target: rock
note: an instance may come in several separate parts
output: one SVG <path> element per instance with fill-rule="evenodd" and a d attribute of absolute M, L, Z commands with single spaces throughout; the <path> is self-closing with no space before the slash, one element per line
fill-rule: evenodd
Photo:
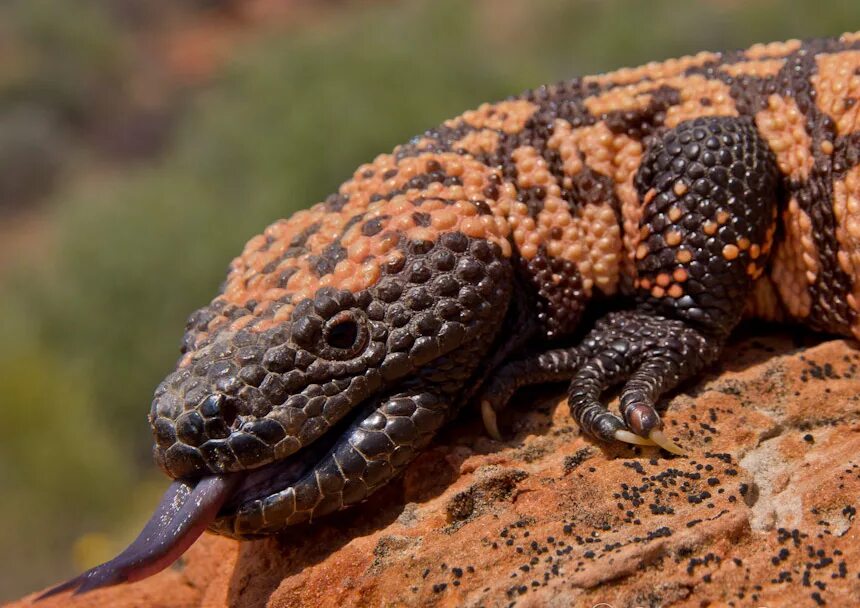
<path fill-rule="evenodd" d="M 615 608 L 639 606 L 782 606 L 788 597 L 799 606 L 850 606 L 860 598 L 860 525 L 855 521 L 860 497 L 860 355 L 850 342 L 781 334 L 734 340 L 723 357 L 721 366 L 668 399 L 667 429 L 689 452 L 688 457 L 669 457 L 654 450 L 600 444 L 580 436 L 555 392 L 522 393 L 503 419 L 511 440 L 500 444 L 485 437 L 475 414 L 467 414 L 409 467 L 402 479 L 378 492 L 364 505 L 270 539 L 242 543 L 206 534 L 175 567 L 145 581 L 76 597 L 60 596 L 39 606 L 247 607 L 424 605 L 451 606 L 592 606 L 602 602 Z M 33 595 L 11 606 L 28 606 Z"/>

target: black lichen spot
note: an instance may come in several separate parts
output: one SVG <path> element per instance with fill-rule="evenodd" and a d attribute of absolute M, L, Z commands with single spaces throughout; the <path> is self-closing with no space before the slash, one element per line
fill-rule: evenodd
<path fill-rule="evenodd" d="M 569 474 L 577 468 L 587 459 L 592 455 L 592 449 L 585 447 L 578 450 L 571 456 L 565 456 L 563 463 L 563 468 L 564 474 Z"/>

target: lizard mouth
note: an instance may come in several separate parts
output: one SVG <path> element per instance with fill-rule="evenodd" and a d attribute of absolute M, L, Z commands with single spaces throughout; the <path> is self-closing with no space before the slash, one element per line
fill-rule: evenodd
<path fill-rule="evenodd" d="M 219 509 L 209 528 L 223 535 L 245 539 L 271 534 L 288 525 L 306 521 L 337 509 L 353 501 L 343 501 L 342 488 L 329 488 L 330 492 L 326 493 L 325 481 L 330 475 L 332 464 L 338 453 L 351 447 L 361 435 L 360 427 L 374 416 L 381 397 L 357 404 L 352 411 L 314 442 L 287 457 L 250 470 L 237 473 L 242 478 Z M 343 472 L 343 465 L 335 465 L 339 472 Z"/>
<path fill-rule="evenodd" d="M 39 600 L 70 590 L 77 594 L 121 583 L 142 580 L 168 567 L 186 551 L 207 528 L 228 536 L 246 538 L 269 534 L 285 526 L 336 510 L 347 504 L 361 500 L 347 500 L 342 490 L 326 493 L 319 480 L 326 477 L 326 468 L 339 452 L 352 447 L 351 443 L 362 436 L 362 425 L 374 417 L 378 399 L 355 407 L 353 412 L 308 447 L 285 458 L 254 469 L 192 479 L 178 479 L 172 482 L 138 537 L 121 553 L 114 558 L 46 591 Z M 318 492 L 308 500 L 307 484 L 311 484 Z"/>

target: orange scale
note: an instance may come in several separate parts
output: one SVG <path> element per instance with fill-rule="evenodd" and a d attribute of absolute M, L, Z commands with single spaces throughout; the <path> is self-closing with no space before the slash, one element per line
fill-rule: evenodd
<path fill-rule="evenodd" d="M 232 283 L 228 284 L 224 291 L 223 296 L 225 300 L 230 302 L 234 302 L 238 301 L 244 291 L 238 283 Z"/>
<path fill-rule="evenodd" d="M 335 278 L 339 280 L 353 275 L 358 267 L 359 267 L 357 263 L 350 259 L 344 259 L 337 263 L 332 273 Z"/>
<path fill-rule="evenodd" d="M 470 217 L 474 216 L 478 214 L 478 210 L 476 206 L 472 203 L 468 201 L 459 200 L 454 205 L 454 209 L 456 213 L 462 217 Z"/>
<path fill-rule="evenodd" d="M 509 182 L 505 182 L 500 186 L 498 187 L 499 191 L 499 198 L 508 199 L 512 201 L 516 199 L 517 194 L 517 190 L 514 184 Z"/>
<path fill-rule="evenodd" d="M 372 241 L 371 252 L 377 256 L 385 254 L 397 245 L 398 241 L 397 235 L 392 233 L 386 233 Z"/>
<path fill-rule="evenodd" d="M 571 245 L 569 246 L 580 248 L 582 247 L 582 238 L 580 226 L 577 224 L 572 224 L 563 230 L 562 240 Z"/>
<path fill-rule="evenodd" d="M 452 228 L 457 224 L 458 218 L 456 214 L 452 211 L 443 209 L 435 212 L 431 216 L 431 225 L 438 230 L 446 230 Z"/>
<path fill-rule="evenodd" d="M 611 230 L 609 234 L 601 238 L 597 242 L 597 246 L 600 250 L 605 255 L 609 252 L 617 250 L 620 246 L 617 233 L 618 231 L 616 226 L 615 229 Z"/>
<path fill-rule="evenodd" d="M 463 187 L 470 188 L 479 189 L 484 187 L 485 183 L 484 179 L 482 175 L 477 173 L 469 173 L 463 180 Z"/>
<path fill-rule="evenodd" d="M 292 313 L 293 307 L 289 305 L 285 305 L 280 308 L 276 311 L 272 317 L 272 324 L 275 325 L 283 323 L 289 320 Z M 294 301 L 299 301 L 299 299 L 295 297 L 296 294 L 294 294 Z"/>
<path fill-rule="evenodd" d="M 390 230 L 401 231 L 407 231 L 415 226 L 415 223 L 411 215 L 404 214 L 402 215 L 398 215 L 392 218 L 389 221 L 386 227 Z"/>
<path fill-rule="evenodd" d="M 301 217 L 296 219 L 294 215 L 292 225 L 289 227 L 282 222 L 277 222 L 268 226 L 263 232 L 263 236 L 274 241 L 279 241 L 283 239 L 286 234 L 293 232 L 297 234 L 312 222 L 303 221 Z"/>
<path fill-rule="evenodd" d="M 256 272 L 245 281 L 245 289 L 248 291 L 253 291 L 258 289 L 263 279 L 263 275 L 257 273 Z"/>
<path fill-rule="evenodd" d="M 242 262 L 243 266 L 247 269 L 256 270 L 259 266 L 259 261 L 262 255 L 257 251 L 253 251 L 242 255 Z"/>
<path fill-rule="evenodd" d="M 667 293 L 669 296 L 675 299 L 681 298 L 683 296 L 684 292 L 683 288 L 679 284 L 674 284 L 668 289 Z"/>
<path fill-rule="evenodd" d="M 339 287 L 343 289 L 354 293 L 360 290 L 359 283 L 354 277 L 350 277 L 345 279 L 339 283 Z"/>
<path fill-rule="evenodd" d="M 485 234 L 479 218 L 468 217 L 461 220 L 460 225 L 460 231 L 469 236 L 476 238 L 482 237 Z"/>
<path fill-rule="evenodd" d="M 526 242 L 536 245 L 540 245 L 547 240 L 545 235 L 538 231 L 530 232 L 526 237 Z"/>
<path fill-rule="evenodd" d="M 367 237 L 361 237 L 355 239 L 350 243 L 343 242 L 342 244 L 347 247 L 347 255 L 348 259 L 356 263 L 360 262 L 369 255 L 371 250 L 370 241 Z"/>
<path fill-rule="evenodd" d="M 379 265 L 375 261 L 371 261 L 362 265 L 359 275 L 358 275 L 363 283 L 363 288 L 375 284 L 379 279 L 381 273 Z"/>
<path fill-rule="evenodd" d="M 442 161 L 444 171 L 449 175 L 456 177 L 460 177 L 464 174 L 465 168 L 463 164 L 460 160 L 450 160 L 446 162 Z"/>
<path fill-rule="evenodd" d="M 226 318 L 222 316 L 214 317 L 208 324 L 207 322 L 205 333 L 211 333 L 226 322 Z"/>
<path fill-rule="evenodd" d="M 407 232 L 407 236 L 414 241 L 434 242 L 438 234 L 436 231 L 425 227 L 416 227 L 411 229 Z"/>
<path fill-rule="evenodd" d="M 305 243 L 305 248 L 309 251 L 320 251 L 324 247 L 331 242 L 331 239 L 327 238 L 326 235 L 321 234 L 318 232 L 307 239 Z"/>
<path fill-rule="evenodd" d="M 502 237 L 507 237 L 510 235 L 511 229 L 510 225 L 504 218 L 496 216 L 495 218 L 496 228 L 496 234 Z"/>
<path fill-rule="evenodd" d="M 548 242 L 547 246 L 547 251 L 551 257 L 557 258 L 562 256 L 564 252 L 564 244 L 560 241 L 554 241 L 556 240 Z"/>
<path fill-rule="evenodd" d="M 266 236 L 263 234 L 258 234 L 249 240 L 244 248 L 249 251 L 256 251 L 261 248 L 266 246 L 267 242 Z"/>
<path fill-rule="evenodd" d="M 511 243 L 506 239 L 501 240 L 496 243 L 500 247 L 503 257 L 508 258 L 512 256 L 513 252 Z"/>
<path fill-rule="evenodd" d="M 739 256 L 739 251 L 738 247 L 732 244 L 728 244 L 723 247 L 722 254 L 725 259 L 730 261 L 735 259 Z"/>
<path fill-rule="evenodd" d="M 277 291 L 282 293 L 273 298 L 268 298 L 268 291 L 266 299 L 258 303 L 253 312 L 254 316 L 257 317 L 263 316 L 271 307 L 273 301 L 282 297 L 286 296 L 289 292 L 285 290 L 278 289 Z"/>
<path fill-rule="evenodd" d="M 485 234 L 488 235 L 497 236 L 497 229 L 496 218 L 489 216 L 480 216 L 480 222 L 483 227 Z"/>
<path fill-rule="evenodd" d="M 467 199 L 474 200 L 475 196 L 480 193 L 480 189 L 465 189 L 460 186 L 453 186 L 448 189 L 441 191 L 439 197 L 451 200 L 460 200 Z"/>
<path fill-rule="evenodd" d="M 519 248 L 521 256 L 524 258 L 529 259 L 533 258 L 537 253 L 538 247 L 532 244 L 525 244 Z"/>
<path fill-rule="evenodd" d="M 387 212 L 389 215 L 396 216 L 414 211 L 414 205 L 406 197 L 399 195 L 391 200 L 387 206 Z"/>
<path fill-rule="evenodd" d="M 412 162 L 402 162 L 398 168 L 398 177 L 404 181 L 407 181 L 419 173 L 416 165 Z"/>
<path fill-rule="evenodd" d="M 291 292 L 296 292 L 304 288 L 313 278 L 306 269 L 302 268 L 291 276 L 287 283 L 286 289 Z"/>
<path fill-rule="evenodd" d="M 335 278 L 333 274 L 326 274 L 319 278 L 318 283 L 318 288 L 324 287 L 335 286 L 339 285 L 340 282 Z"/>
<path fill-rule="evenodd" d="M 421 211 L 428 212 L 435 212 L 439 210 L 445 209 L 447 205 L 444 201 L 437 199 L 426 199 L 420 206 Z"/>
<path fill-rule="evenodd" d="M 229 329 L 231 331 L 238 331 L 244 328 L 250 324 L 254 319 L 254 317 L 250 315 L 246 315 L 236 319 L 230 324 Z"/>
<path fill-rule="evenodd" d="M 598 239 L 604 235 L 607 227 L 600 222 L 595 222 L 589 218 L 590 220 L 590 225 L 588 228 L 589 234 Z"/>

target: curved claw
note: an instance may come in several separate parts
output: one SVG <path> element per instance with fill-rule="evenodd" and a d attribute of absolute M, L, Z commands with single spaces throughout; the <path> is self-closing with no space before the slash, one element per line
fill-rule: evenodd
<path fill-rule="evenodd" d="M 484 425 L 487 432 L 490 437 L 501 442 L 503 439 L 498 427 L 496 414 L 489 401 L 485 400 L 481 402 L 481 412 Z"/>
<path fill-rule="evenodd" d="M 685 456 L 686 452 L 665 435 L 661 430 L 655 429 L 649 433 L 649 439 L 655 444 L 670 453 L 681 456 Z"/>
<path fill-rule="evenodd" d="M 648 446 L 657 446 L 658 444 L 651 439 L 640 436 L 627 430 L 619 429 L 614 432 L 614 438 L 619 441 L 635 445 Z"/>

